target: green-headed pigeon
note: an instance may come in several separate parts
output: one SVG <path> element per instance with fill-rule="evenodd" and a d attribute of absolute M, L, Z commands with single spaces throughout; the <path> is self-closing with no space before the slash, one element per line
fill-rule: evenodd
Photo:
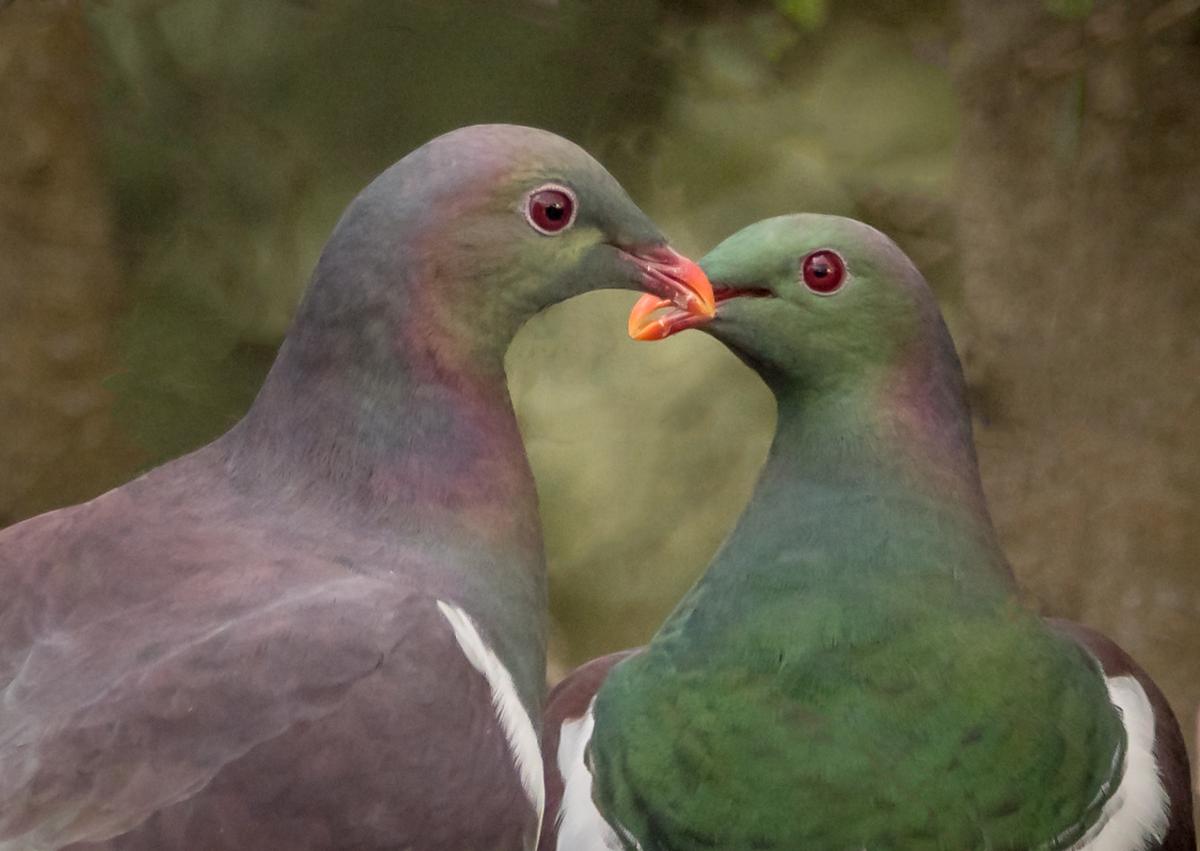
<path fill-rule="evenodd" d="M 712 313 L 712 292 L 699 267 L 677 254 L 611 176 L 579 147 L 545 131 L 498 125 L 463 128 L 429 142 L 383 173 L 351 203 L 325 247 L 292 329 L 246 418 L 216 441 L 89 502 L 32 519 L 0 533 L 0 849 L 232 850 L 387 849 L 514 851 L 535 846 L 545 797 L 537 732 L 544 687 L 545 577 L 535 489 L 505 386 L 503 353 L 521 323 L 546 306 L 597 287 L 640 288 L 672 299 L 688 310 Z"/>
<path fill-rule="evenodd" d="M 1081 626 L 1042 619 L 1021 606 L 987 511 L 977 468 L 961 370 L 948 332 L 921 274 L 890 240 L 863 224 L 835 217 L 796 215 L 761 221 L 726 240 L 701 261 L 716 289 L 718 316 L 705 327 L 761 375 L 778 399 L 778 430 L 766 465 L 747 509 L 703 576 L 645 648 L 586 664 L 551 693 L 544 739 L 550 803 L 542 848 L 575 851 L 607 849 L 761 851 L 985 851 L 1133 851 L 1194 849 L 1187 762 L 1179 727 L 1158 687 L 1115 643 Z M 655 317 L 656 299 L 645 296 L 630 316 L 633 335 L 653 339 L 702 323 L 680 312 Z"/>

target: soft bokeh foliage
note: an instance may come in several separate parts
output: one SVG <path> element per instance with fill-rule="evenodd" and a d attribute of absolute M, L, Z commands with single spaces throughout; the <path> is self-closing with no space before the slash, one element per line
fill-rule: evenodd
<path fill-rule="evenodd" d="M 727 3 L 714 0 L 402 0 L 111 0 L 81 5 L 17 2 L 0 11 L 0 68 L 24 87 L 0 82 L 0 136 L 16 154 L 0 172 L 0 269 L 0 352 L 12 366 L 0 388 L 0 425 L 10 442 L 0 520 L 7 522 L 98 490 L 202 443 L 235 422 L 255 394 L 323 242 L 343 206 L 372 175 L 435 133 L 481 120 L 530 123 L 563 133 L 596 152 L 684 250 L 699 254 L 733 230 L 765 216 L 802 209 L 855 215 L 894 235 L 935 285 L 967 363 L 987 484 L 1017 572 L 1044 610 L 1082 619 L 1115 635 L 1162 680 L 1183 719 L 1196 713 L 1200 640 L 1200 431 L 1197 211 L 1200 60 L 1200 14 L 1194 4 L 1076 0 L 1023 0 L 1002 7 L 982 0 L 783 0 Z M 624 338 L 628 293 L 598 293 L 558 307 L 531 321 L 509 352 L 510 384 L 539 484 L 551 568 L 556 668 L 646 639 L 708 559 L 747 498 L 773 430 L 773 402 L 756 378 L 722 347 L 698 332 L 652 346 Z M 60 401 L 88 391 L 87 417 Z M 78 280 L 83 266 L 88 287 L 41 283 Z"/>

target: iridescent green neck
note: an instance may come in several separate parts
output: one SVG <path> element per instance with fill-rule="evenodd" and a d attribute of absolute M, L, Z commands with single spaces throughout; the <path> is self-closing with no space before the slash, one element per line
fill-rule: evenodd
<path fill-rule="evenodd" d="M 844 390 L 834 385 L 816 388 L 771 376 L 780 413 L 775 440 L 751 502 L 704 577 L 677 611 L 682 624 L 702 598 L 706 630 L 722 622 L 736 632 L 746 610 L 784 619 L 810 619 L 813 640 L 846 643 L 877 638 L 904 613 L 938 601 L 947 606 L 1007 608 L 1015 598 L 1015 588 L 984 504 L 968 421 L 959 394 L 926 394 L 920 388 L 940 386 L 926 379 L 908 383 L 904 368 Z"/>

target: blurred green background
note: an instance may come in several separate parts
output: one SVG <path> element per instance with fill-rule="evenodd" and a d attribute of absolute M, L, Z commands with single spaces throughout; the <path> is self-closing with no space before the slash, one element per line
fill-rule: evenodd
<path fill-rule="evenodd" d="M 574 138 L 602 159 L 683 250 L 699 254 L 733 230 L 765 216 L 803 209 L 855 215 L 892 234 L 925 271 L 941 298 L 967 367 L 986 485 L 1009 554 L 1034 606 L 1099 627 L 1120 641 L 1165 687 L 1193 744 L 1200 682 L 1200 0 L 759 0 L 506 0 L 258 0 L 113 0 L 84 3 L 11 0 L 0 12 L 0 526 L 95 494 L 223 432 L 252 400 L 322 244 L 344 204 L 380 169 L 440 131 L 483 120 L 536 124 Z M 644 641 L 705 563 L 746 501 L 773 430 L 773 402 L 760 382 L 709 337 L 691 333 L 653 347 L 624 339 L 629 293 L 599 293 L 556 307 L 528 324 L 509 353 L 510 384 L 539 484 L 552 577 L 555 675 L 591 655 Z"/>

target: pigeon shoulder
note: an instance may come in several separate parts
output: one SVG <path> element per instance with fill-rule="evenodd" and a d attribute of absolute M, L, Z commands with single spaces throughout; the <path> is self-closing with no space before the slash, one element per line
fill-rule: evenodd
<path fill-rule="evenodd" d="M 1152 848 L 1156 851 L 1195 851 L 1196 839 L 1192 811 L 1191 773 L 1184 739 L 1180 725 L 1160 687 L 1138 663 L 1114 641 L 1092 628 L 1065 619 L 1049 618 L 1045 620 L 1051 629 L 1079 645 L 1099 664 L 1114 700 L 1120 709 L 1130 742 L 1130 753 L 1126 761 L 1125 791 L 1117 803 L 1127 806 L 1147 797 L 1165 798 L 1166 808 L 1165 830 Z M 1149 783 L 1133 775 L 1138 768 L 1136 750 L 1144 750 L 1141 768 L 1148 777 Z M 1144 735 L 1136 736 L 1132 727 L 1140 723 L 1145 727 Z M 1120 823 L 1121 813 L 1117 810 L 1108 821 Z M 1148 821 L 1146 817 L 1138 817 L 1139 822 Z"/>
<path fill-rule="evenodd" d="M 575 669 L 552 689 L 547 699 L 543 720 L 542 748 L 545 758 L 546 816 L 538 851 L 574 848 L 578 850 L 620 848 L 618 840 L 591 800 L 591 772 L 586 760 L 586 751 L 594 724 L 592 708 L 596 696 L 610 672 L 617 664 L 641 652 L 641 647 L 609 654 L 587 662 Z"/>
<path fill-rule="evenodd" d="M 404 592 L 363 577 L 349 576 L 234 612 L 185 617 L 168 609 L 129 628 L 116 619 L 39 637 L 5 688 L 0 763 L 10 767 L 0 778 L 0 839 L 53 849 L 84 841 L 121 849 L 176 847 L 168 839 L 178 831 L 212 849 L 261 847 L 252 814 L 256 805 L 294 813 L 298 838 L 306 821 L 326 826 L 289 846 L 298 849 L 332 847 L 318 838 L 329 828 L 354 847 L 383 848 L 410 831 L 414 841 L 470 819 L 489 819 L 489 830 L 514 834 L 513 848 L 535 830 L 535 808 L 509 779 L 520 774 L 503 728 L 496 717 L 489 681 L 466 659 L 436 600 Z M 511 800 L 471 803 L 469 793 L 480 774 L 494 773 L 497 789 L 515 789 Z M 397 804 L 394 812 L 356 810 L 383 799 Z M 271 826 L 272 842 L 281 835 L 278 823 Z M 345 788 L 330 795 L 331 783 Z"/>

